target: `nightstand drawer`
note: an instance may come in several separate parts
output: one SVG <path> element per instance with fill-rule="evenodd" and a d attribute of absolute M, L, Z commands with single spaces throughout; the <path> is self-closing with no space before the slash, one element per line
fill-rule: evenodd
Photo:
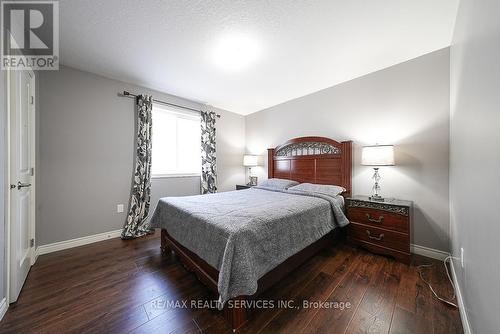
<path fill-rule="evenodd" d="M 407 234 L 387 230 L 374 227 L 370 225 L 359 224 L 350 222 L 349 227 L 349 237 L 353 239 L 360 240 L 364 241 L 387 248 L 398 250 L 404 252 L 410 252 L 410 244 L 409 235 Z"/>
<path fill-rule="evenodd" d="M 404 233 L 408 233 L 409 229 L 409 218 L 406 216 L 381 210 L 378 210 L 370 208 L 352 207 L 348 207 L 347 209 L 349 220 L 353 222 L 362 223 L 387 229 L 397 231 Z"/>

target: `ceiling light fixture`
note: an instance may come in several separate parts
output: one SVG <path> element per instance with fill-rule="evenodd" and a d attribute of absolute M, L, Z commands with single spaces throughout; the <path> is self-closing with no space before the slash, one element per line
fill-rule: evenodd
<path fill-rule="evenodd" d="M 231 33 L 223 36 L 217 41 L 213 50 L 213 59 L 216 65 L 226 70 L 234 71 L 243 69 L 252 63 L 256 61 L 260 54 L 260 48 L 256 40 L 247 34 L 237 33 Z"/>

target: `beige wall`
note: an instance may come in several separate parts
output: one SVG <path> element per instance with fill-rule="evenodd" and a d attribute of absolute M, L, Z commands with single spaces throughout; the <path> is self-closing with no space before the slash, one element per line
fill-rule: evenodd
<path fill-rule="evenodd" d="M 451 249 L 458 281 L 463 297 L 473 333 L 498 333 L 500 326 L 500 269 L 498 265 L 500 252 L 499 236 L 500 232 L 499 204 L 498 196 L 500 188 L 500 129 L 500 1 L 489 1 L 461 0 L 457 18 L 453 42 L 451 48 L 451 139 L 450 180 L 451 214 Z M 460 248 L 464 248 L 464 269 L 460 262 Z"/>
<path fill-rule="evenodd" d="M 117 96 L 118 92 L 126 90 L 153 94 L 156 98 L 198 108 L 198 103 L 62 66 L 61 71 L 41 71 L 39 81 L 39 185 L 37 189 L 38 208 L 37 213 L 37 244 L 41 245 L 95 234 L 120 229 L 125 221 L 126 213 L 116 213 L 116 204 L 123 203 L 127 208 L 133 172 L 134 150 L 134 100 Z M 217 111 L 223 116 L 217 121 L 219 187 L 221 191 L 234 189 L 234 183 L 244 182 L 244 172 L 241 161 L 244 150 L 244 117 L 222 110 Z M 199 177 L 156 179 L 152 180 L 152 210 L 160 197 L 198 194 L 200 187 Z"/>
<path fill-rule="evenodd" d="M 444 49 L 415 59 L 365 76 L 246 116 L 246 146 L 248 152 L 265 156 L 267 147 L 278 145 L 291 138 L 312 135 L 324 136 L 339 140 L 354 140 L 354 161 L 353 182 L 354 194 L 370 194 L 372 185 L 372 168 L 360 166 L 360 149 L 363 145 L 379 143 L 396 145 L 396 167 L 381 168 L 383 196 L 413 200 L 415 204 L 413 231 L 413 243 L 440 250 L 449 251 L 449 241 L 448 237 L 449 221 L 448 172 L 449 160 L 449 49 Z M 261 179 L 267 177 L 267 168 L 265 166 L 252 169 Z"/>
<path fill-rule="evenodd" d="M 228 191 L 235 190 L 235 185 L 244 183 L 245 179 L 245 171 L 242 165 L 243 161 L 243 156 L 245 152 L 245 120 L 243 116 L 220 109 L 216 108 L 214 110 L 222 116 L 217 123 L 217 160 L 218 182 L 218 191 Z"/>

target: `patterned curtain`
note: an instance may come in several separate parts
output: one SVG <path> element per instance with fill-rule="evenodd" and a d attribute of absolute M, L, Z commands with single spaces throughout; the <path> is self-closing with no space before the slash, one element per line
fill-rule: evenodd
<path fill-rule="evenodd" d="M 128 215 L 121 236 L 122 239 L 131 239 L 142 236 L 148 233 L 155 232 L 145 223 L 149 213 L 151 189 L 151 161 L 152 131 L 152 96 L 148 95 L 141 95 L 136 97 L 137 117 L 137 140 L 135 168 Z"/>
<path fill-rule="evenodd" d="M 201 111 L 201 138 L 202 162 L 201 185 L 201 193 L 204 194 L 217 192 L 217 176 L 216 153 L 216 113 L 212 111 Z"/>

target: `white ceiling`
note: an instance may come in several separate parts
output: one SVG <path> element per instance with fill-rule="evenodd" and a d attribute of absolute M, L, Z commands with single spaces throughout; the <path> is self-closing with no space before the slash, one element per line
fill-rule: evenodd
<path fill-rule="evenodd" d="M 402 62 L 450 45 L 456 14 L 458 0 L 259 0 L 246 1 L 224 0 L 161 1 L 157 0 L 60 0 L 60 53 L 62 63 L 68 66 L 206 103 L 241 114 L 248 114 Z M 246 67 L 240 68 L 220 66 L 225 59 L 214 59 L 215 50 L 221 38 L 243 36 L 255 47 Z"/>

